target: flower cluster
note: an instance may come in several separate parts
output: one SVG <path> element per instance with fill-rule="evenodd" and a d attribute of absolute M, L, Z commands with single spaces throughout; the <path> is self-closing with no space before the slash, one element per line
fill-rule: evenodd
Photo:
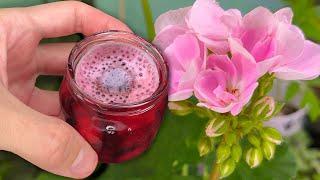
<path fill-rule="evenodd" d="M 244 15 L 237 9 L 224 10 L 215 0 L 196 0 L 193 6 L 167 12 L 161 15 L 155 23 L 156 35 L 154 43 L 160 50 L 168 63 L 170 71 L 169 108 L 175 113 L 181 115 L 197 112 L 201 116 L 210 117 L 204 132 L 206 134 L 199 142 L 199 150 L 201 156 L 210 152 L 216 145 L 216 162 L 219 166 L 221 178 L 231 174 L 242 155 L 241 140 L 246 138 L 250 146 L 246 151 L 245 160 L 249 166 L 253 168 L 259 165 L 265 157 L 268 161 L 274 156 L 275 146 L 280 144 L 282 140 L 281 134 L 273 128 L 265 127 L 263 122 L 268 120 L 280 111 L 282 104 L 274 101 L 272 97 L 267 96 L 272 87 L 274 78 L 285 80 L 309 80 L 320 76 L 320 46 L 310 41 L 305 39 L 304 35 L 298 27 L 292 24 L 293 13 L 290 8 L 284 8 L 274 13 L 264 7 L 259 7 Z M 186 100 L 194 96 L 197 100 L 196 107 Z"/>
<path fill-rule="evenodd" d="M 251 96 L 258 85 L 258 79 L 267 73 L 274 74 L 277 78 L 285 80 L 309 80 L 317 77 L 320 73 L 320 46 L 310 41 L 306 40 L 301 30 L 291 23 L 293 14 L 290 8 L 285 8 L 273 13 L 264 7 L 258 7 L 242 17 L 240 10 L 234 9 L 224 10 L 215 2 L 211 0 L 197 0 L 192 7 L 170 11 L 160 16 L 155 23 L 157 35 L 154 42 L 162 51 L 169 64 L 170 72 L 170 83 L 169 101 L 179 101 L 187 99 L 195 95 L 199 101 L 199 105 L 220 113 L 231 112 L 232 115 L 238 115 L 246 104 L 250 101 Z"/>

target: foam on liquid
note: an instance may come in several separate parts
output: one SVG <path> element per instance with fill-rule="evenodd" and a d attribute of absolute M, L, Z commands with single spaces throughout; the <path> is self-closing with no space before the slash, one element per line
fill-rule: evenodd
<path fill-rule="evenodd" d="M 88 51 L 83 56 L 78 63 L 75 73 L 75 80 L 80 90 L 101 103 L 108 104 L 114 104 L 116 103 L 127 104 L 139 102 L 151 96 L 155 92 L 159 85 L 159 74 L 156 65 L 151 56 L 149 56 L 146 52 L 131 45 L 123 43 L 108 42 L 94 46 Z"/>

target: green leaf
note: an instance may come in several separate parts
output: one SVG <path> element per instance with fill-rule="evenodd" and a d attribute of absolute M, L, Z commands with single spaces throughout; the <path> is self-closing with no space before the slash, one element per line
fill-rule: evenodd
<path fill-rule="evenodd" d="M 320 22 L 320 17 L 318 11 L 316 7 L 316 1 L 314 0 L 285 0 L 292 8 L 294 12 L 294 17 L 293 22 L 301 28 L 308 39 L 310 39 L 314 40 L 318 42 L 320 41 L 320 25 L 319 20 Z"/>
<path fill-rule="evenodd" d="M 36 167 L 23 159 L 11 153 L 1 151 L 0 154 L 0 177 L 4 180 L 22 180 L 20 179 L 27 180 L 34 180 L 36 175 L 40 170 Z"/>
<path fill-rule="evenodd" d="M 225 179 L 230 180 L 258 180 L 256 179 L 263 180 L 287 180 L 292 179 L 295 177 L 297 170 L 295 159 L 291 151 L 288 147 L 287 145 L 282 145 L 278 147 L 276 151 L 275 156 L 272 160 L 268 161 L 263 161 L 263 163 L 258 167 L 254 169 L 249 169 L 251 168 L 247 165 L 246 165 L 244 161 L 241 161 L 237 167 L 233 174 L 232 174 L 227 178 Z"/>
<path fill-rule="evenodd" d="M 37 176 L 36 180 L 70 180 L 72 179 L 60 176 L 55 175 L 50 173 L 45 172 L 41 172 L 43 173 L 40 173 L 38 177 Z"/>
<path fill-rule="evenodd" d="M 288 85 L 287 90 L 285 96 L 285 100 L 288 101 L 289 101 L 296 96 L 300 89 L 300 86 L 298 82 L 294 81 L 292 82 Z"/>
<path fill-rule="evenodd" d="M 301 107 L 308 107 L 308 114 L 311 120 L 311 121 L 315 121 L 320 115 L 320 103 L 318 98 L 314 92 L 310 89 L 308 88 L 305 92 L 305 93 L 301 102 Z"/>

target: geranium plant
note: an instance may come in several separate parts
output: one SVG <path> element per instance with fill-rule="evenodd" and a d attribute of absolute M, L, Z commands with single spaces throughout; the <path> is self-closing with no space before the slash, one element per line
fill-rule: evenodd
<path fill-rule="evenodd" d="M 198 148 L 201 157 L 214 150 L 216 156 L 213 170 L 211 174 L 211 179 L 227 177 L 233 172 L 240 160 L 244 160 L 252 168 L 259 166 L 263 161 L 273 159 L 277 145 L 281 144 L 283 140 L 281 135 L 276 129 L 264 126 L 264 122 L 269 120 L 281 110 L 283 103 L 275 101 L 273 97 L 267 95 L 272 88 L 274 79 L 291 80 L 312 80 L 320 75 L 320 46 L 305 39 L 304 35 L 298 27 L 292 24 L 293 13 L 290 8 L 284 8 L 274 13 L 264 7 L 259 7 L 244 15 L 237 9 L 224 10 L 218 3 L 212 0 L 196 0 L 193 6 L 167 12 L 160 16 L 155 23 L 156 35 L 153 43 L 158 46 L 169 65 L 170 73 L 169 107 L 173 113 L 180 115 L 186 115 L 194 111 L 201 116 L 208 117 L 207 127 L 198 131 L 204 135 L 199 141 Z"/>

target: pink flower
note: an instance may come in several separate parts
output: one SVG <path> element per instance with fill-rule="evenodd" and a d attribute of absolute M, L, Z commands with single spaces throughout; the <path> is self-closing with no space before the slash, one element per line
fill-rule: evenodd
<path fill-rule="evenodd" d="M 184 100 L 190 98 L 193 94 L 193 87 L 196 77 L 201 71 L 205 69 L 206 50 L 203 43 L 198 40 L 194 33 L 189 30 L 186 24 L 185 19 L 186 15 L 191 8 L 184 8 L 181 9 L 169 11 L 165 13 L 158 17 L 155 24 L 155 28 L 157 35 L 154 40 L 153 43 L 161 50 L 162 54 L 168 63 L 170 75 L 169 98 L 170 101 L 179 101 Z"/>
<path fill-rule="evenodd" d="M 241 12 L 236 9 L 231 9 L 226 11 L 219 6 L 215 0 L 197 0 L 193 5 L 187 15 L 186 22 L 188 26 L 192 31 L 196 33 L 199 39 L 206 44 L 206 45 L 212 52 L 220 54 L 226 53 L 229 51 L 228 38 L 232 35 L 233 37 L 237 37 L 240 29 L 241 23 Z"/>
<path fill-rule="evenodd" d="M 173 37 L 183 29 L 188 32 L 193 33 L 197 36 L 199 40 L 205 43 L 206 47 L 210 49 L 213 53 L 223 54 L 229 51 L 228 39 L 231 35 L 237 38 L 240 32 L 241 20 L 241 12 L 235 9 L 231 9 L 226 11 L 221 8 L 215 1 L 211 0 L 196 0 L 192 7 L 188 7 L 169 11 L 165 13 L 158 17 L 155 23 L 156 36 L 157 45 L 166 46 L 166 42 L 170 41 Z"/>
<path fill-rule="evenodd" d="M 204 69 L 205 65 L 204 61 L 205 57 L 205 52 L 203 44 L 199 42 L 197 38 L 193 34 L 187 33 L 178 35 L 169 42 L 166 42 L 168 46 L 162 51 L 165 58 L 169 65 L 170 78 L 169 99 L 171 101 L 179 101 L 184 100 L 190 98 L 193 94 L 193 87 L 195 79 L 199 72 Z M 168 29 L 168 31 L 175 31 L 178 29 Z"/>
<path fill-rule="evenodd" d="M 229 39 L 229 43 L 231 50 L 232 56 L 231 60 L 227 55 L 217 55 L 213 54 L 209 56 L 207 64 L 208 68 L 207 70 L 201 72 L 197 78 L 195 84 L 194 83 L 195 94 L 199 101 L 198 106 L 205 107 L 217 112 L 222 113 L 230 112 L 234 116 L 239 114 L 244 106 L 248 103 L 253 94 L 254 91 L 258 85 L 257 81 L 258 77 L 257 66 L 254 59 L 239 43 L 232 39 Z"/>
<path fill-rule="evenodd" d="M 319 62 L 317 57 L 320 53 L 319 49 L 317 45 L 305 40 L 303 33 L 297 26 L 291 24 L 292 20 L 293 14 L 290 8 L 285 8 L 278 11 L 274 14 L 267 9 L 262 7 L 258 7 L 244 16 L 241 31 L 240 40 L 245 48 L 252 54 L 258 64 L 258 67 L 261 75 L 267 72 L 271 73 L 275 73 L 277 78 L 288 80 L 298 80 L 316 78 L 320 73 Z M 297 65 L 304 67 L 302 68 L 297 68 Z M 313 67 L 308 65 L 313 64 Z"/>

